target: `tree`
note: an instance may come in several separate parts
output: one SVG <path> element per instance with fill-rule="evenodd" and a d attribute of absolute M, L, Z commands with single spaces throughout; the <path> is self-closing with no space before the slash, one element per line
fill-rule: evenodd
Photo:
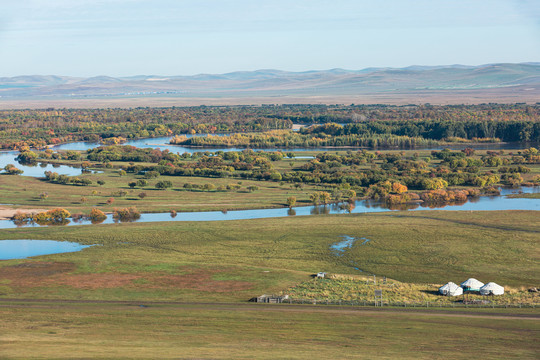
<path fill-rule="evenodd" d="M 273 172 L 270 176 L 271 180 L 276 181 L 280 181 L 282 180 L 282 176 L 279 172 L 275 171 L 277 172 Z"/>
<path fill-rule="evenodd" d="M 315 192 L 310 195 L 310 201 L 315 205 L 319 205 L 320 201 L 320 194 L 319 192 Z"/>
<path fill-rule="evenodd" d="M 287 198 L 287 206 L 290 208 L 294 207 L 296 203 L 296 197 L 292 196 Z"/>
<path fill-rule="evenodd" d="M 320 193 L 320 197 L 321 201 L 325 204 L 328 204 L 331 200 L 331 194 L 327 192 L 322 192 Z"/>
<path fill-rule="evenodd" d="M 259 189 L 259 187 L 255 185 L 251 185 L 247 187 L 247 189 L 250 193 L 251 192 L 255 191 Z"/>
<path fill-rule="evenodd" d="M 203 190 L 210 191 L 214 190 L 215 189 L 215 185 L 214 185 L 210 183 L 207 183 L 203 185 Z"/>
<path fill-rule="evenodd" d="M 118 172 L 119 176 L 122 176 L 120 177 L 127 175 L 126 171 L 124 170 L 119 170 Z"/>
<path fill-rule="evenodd" d="M 23 170 L 21 170 L 17 168 L 12 164 L 9 164 L 5 166 L 4 169 L 9 175 L 19 175 L 23 173 Z"/>
<path fill-rule="evenodd" d="M 395 193 L 400 194 L 405 192 L 409 189 L 406 186 L 401 184 L 397 182 L 396 182 L 392 184 L 392 191 Z"/>
<path fill-rule="evenodd" d="M 107 204 L 110 205 L 114 203 L 115 199 L 111 197 L 112 198 L 107 199 Z"/>
<path fill-rule="evenodd" d="M 145 198 L 147 196 L 146 192 L 142 192 L 138 194 L 138 196 L 141 200 Z"/>
<path fill-rule="evenodd" d="M 144 175 L 145 178 L 148 179 L 156 178 L 160 176 L 160 173 L 156 171 L 147 171 Z"/>
<path fill-rule="evenodd" d="M 139 187 L 144 187 L 148 185 L 148 181 L 143 179 L 138 179 L 136 185 Z"/>
<path fill-rule="evenodd" d="M 102 180 L 98 180 L 97 183 L 98 185 L 103 186 L 105 183 L 106 182 Z"/>
<path fill-rule="evenodd" d="M 131 182 L 130 183 L 129 181 L 128 186 L 133 189 L 134 188 L 137 186 L 137 182 L 133 181 Z"/>
<path fill-rule="evenodd" d="M 89 218 L 93 221 L 102 221 L 106 219 L 106 216 L 104 212 L 96 208 L 92 208 Z"/>
<path fill-rule="evenodd" d="M 172 186 L 172 182 L 167 180 L 162 180 L 157 183 L 156 183 L 155 187 L 159 189 L 164 189 L 171 188 Z"/>

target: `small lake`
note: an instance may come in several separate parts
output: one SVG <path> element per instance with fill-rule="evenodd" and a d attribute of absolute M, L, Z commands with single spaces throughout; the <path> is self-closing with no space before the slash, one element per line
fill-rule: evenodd
<path fill-rule="evenodd" d="M 18 156 L 18 152 L 14 151 L 10 151 L 6 152 L 0 152 L 0 171 L 8 164 L 13 164 L 17 168 L 24 171 L 22 176 L 39 177 L 44 177 L 44 171 L 51 171 L 56 172 L 60 174 L 71 176 L 76 176 L 82 174 L 82 169 L 68 166 L 64 165 L 56 165 L 41 163 L 39 161 L 35 164 L 21 164 L 14 159 Z"/>
<path fill-rule="evenodd" d="M 94 245 L 83 245 L 73 242 L 68 242 L 48 240 L 0 240 L 0 260 L 21 259 L 36 256 L 82 251 L 81 250 Z"/>

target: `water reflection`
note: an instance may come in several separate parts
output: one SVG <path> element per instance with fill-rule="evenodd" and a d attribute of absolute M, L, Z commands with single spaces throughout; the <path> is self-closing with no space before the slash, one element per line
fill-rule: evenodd
<path fill-rule="evenodd" d="M 509 198 L 505 196 L 484 196 L 476 198 L 472 198 L 466 203 L 440 204 L 399 204 L 395 206 L 388 206 L 387 204 L 371 200 L 359 200 L 352 204 L 346 203 L 315 206 L 301 206 L 290 209 L 286 208 L 243 210 L 178 213 L 172 218 L 170 213 L 150 213 L 142 214 L 138 222 L 185 221 L 213 221 L 238 220 L 298 216 L 354 213 L 369 213 L 395 211 L 413 211 L 422 210 L 429 211 L 434 210 L 445 211 L 449 210 L 460 211 L 483 211 L 506 210 L 533 210 L 540 211 L 540 201 L 536 199 L 516 198 Z M 67 226 L 81 225 L 94 223 L 113 224 L 121 221 L 113 219 L 112 215 L 108 215 L 105 219 L 95 222 L 85 218 L 75 221 L 67 222 Z M 1 220 L 0 229 L 13 228 L 24 225 L 31 226 L 40 226 L 34 223 L 15 224 L 12 220 Z M 532 188 L 525 191 L 533 192 Z M 537 186 L 534 191 L 540 190 Z"/>
<path fill-rule="evenodd" d="M 330 214 L 331 208 L 330 206 L 326 205 L 321 205 L 317 206 L 313 206 L 310 211 L 310 214 L 313 215 L 326 215 Z M 334 209 L 336 209 L 335 206 Z"/>

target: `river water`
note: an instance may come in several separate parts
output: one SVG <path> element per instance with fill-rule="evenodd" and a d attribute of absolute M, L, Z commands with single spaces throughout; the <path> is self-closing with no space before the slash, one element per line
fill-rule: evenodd
<path fill-rule="evenodd" d="M 291 209 L 284 208 L 270 209 L 240 210 L 224 212 L 218 211 L 179 213 L 172 218 L 169 213 L 150 213 L 142 214 L 138 222 L 181 221 L 214 221 L 254 219 L 293 216 L 322 215 L 352 213 L 360 213 L 383 212 L 398 210 L 450 210 L 473 211 L 514 210 L 540 210 L 540 201 L 536 199 L 510 198 L 503 195 L 520 192 L 533 193 L 540 192 L 539 186 L 519 189 L 502 189 L 501 196 L 485 196 L 470 200 L 463 204 L 459 204 L 431 207 L 418 204 L 410 204 L 397 208 L 389 208 L 384 203 L 366 200 L 355 201 L 353 209 L 348 209 L 338 204 L 323 206 L 302 206 Z M 47 164 L 32 166 L 18 164 L 14 159 L 18 153 L 14 151 L 0 153 L 0 169 L 10 163 L 24 171 L 23 176 L 43 177 L 44 171 L 51 171 L 72 176 L 81 174 L 81 169 L 62 165 L 58 166 Z M 142 148 L 153 148 L 168 149 L 172 152 L 179 153 L 189 152 L 187 153 L 210 151 L 240 151 L 245 149 L 237 148 L 210 149 L 181 147 L 167 144 L 171 137 L 155 138 L 131 140 L 124 144 Z M 77 142 L 55 146 L 53 150 L 87 150 L 101 145 L 99 143 L 87 142 Z M 0 230 L 19 227 L 9 220 L 1 220 Z M 90 222 L 82 220 L 77 222 L 70 221 L 67 226 L 91 224 Z M 290 151 L 328 151 L 328 149 L 293 149 Z M 103 223 L 108 224 L 116 223 L 110 214 Z M 513 143 L 512 149 L 518 149 L 523 147 Z M 269 152 L 276 149 L 264 149 Z M 35 224 L 25 226 L 40 226 Z"/>
<path fill-rule="evenodd" d="M 53 171 L 63 175 L 76 176 L 82 174 L 82 169 L 63 165 L 54 165 L 42 163 L 31 165 L 18 163 L 15 159 L 18 153 L 17 151 L 4 151 L 0 153 L 0 171 L 8 164 L 13 164 L 19 169 L 24 171 L 23 176 L 44 177 L 44 171 Z M 129 140 L 123 144 L 141 148 L 157 148 L 179 154 L 200 152 L 233 151 L 241 151 L 246 148 L 236 148 L 232 147 L 224 148 L 203 148 L 187 147 L 169 144 L 172 137 L 168 136 L 166 137 L 148 138 Z M 448 148 L 452 150 L 459 150 L 470 147 L 480 150 L 490 149 L 493 150 L 503 150 L 522 149 L 539 144 L 502 143 L 504 144 L 476 144 L 472 145 L 460 144 L 437 148 L 430 148 L 426 150 L 440 150 L 443 148 Z M 97 142 L 74 142 L 50 147 L 54 150 L 61 151 L 73 150 L 84 151 L 103 145 Z M 289 151 L 293 152 L 316 151 L 358 150 L 353 148 L 344 148 L 340 149 L 336 148 L 300 148 L 288 149 L 270 148 L 268 149 L 254 149 L 257 151 Z M 312 158 L 311 156 L 297 156 L 296 159 L 305 159 Z M 201 134 L 189 135 L 185 137 L 201 136 L 205 136 L 208 134 Z M 226 136 L 226 134 L 215 134 L 217 135 Z"/>
<path fill-rule="evenodd" d="M 471 200 L 463 204 L 438 206 L 410 205 L 404 208 L 391 209 L 383 203 L 367 200 L 359 200 L 355 202 L 354 208 L 349 210 L 339 204 L 335 204 L 323 206 L 301 206 L 290 209 L 286 208 L 262 209 L 247 210 L 192 212 L 178 213 L 173 217 L 168 213 L 145 213 L 135 222 L 190 221 L 216 221 L 273 218 L 293 216 L 321 215 L 344 214 L 351 214 L 385 212 L 403 210 L 413 211 L 424 210 L 486 211 L 507 210 L 540 210 L 540 201 L 536 199 L 516 198 L 509 198 L 505 196 L 482 196 Z M 540 187 L 530 187 L 516 190 L 503 189 L 502 193 L 506 195 L 519 191 L 526 193 L 535 193 L 540 192 Z M 20 227 L 11 220 L 1 220 L 0 229 L 8 229 Z M 88 225 L 92 222 L 85 220 L 71 221 L 65 226 Z M 111 224 L 118 223 L 109 214 L 101 224 Z M 41 226 L 36 224 L 23 225 L 23 226 L 36 227 Z"/>

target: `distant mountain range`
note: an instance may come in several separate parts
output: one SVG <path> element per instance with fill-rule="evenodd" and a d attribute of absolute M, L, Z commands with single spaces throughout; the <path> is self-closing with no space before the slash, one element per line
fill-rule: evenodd
<path fill-rule="evenodd" d="M 378 94 L 415 94 L 441 92 L 488 90 L 499 89 L 498 94 L 515 91 L 529 91 L 540 94 L 540 63 L 521 63 L 517 64 L 504 63 L 476 66 L 453 65 L 445 66 L 411 66 L 404 68 L 369 68 L 361 70 L 336 69 L 317 71 L 293 72 L 273 70 L 242 71 L 223 74 L 202 74 L 190 76 L 176 76 L 144 75 L 125 77 L 98 76 L 87 78 L 49 75 L 45 76 L 40 75 L 7 77 L 0 78 L 0 100 L 70 98 L 139 97 L 220 98 L 268 97 L 285 96 L 299 97 L 324 96 L 342 96 Z"/>

